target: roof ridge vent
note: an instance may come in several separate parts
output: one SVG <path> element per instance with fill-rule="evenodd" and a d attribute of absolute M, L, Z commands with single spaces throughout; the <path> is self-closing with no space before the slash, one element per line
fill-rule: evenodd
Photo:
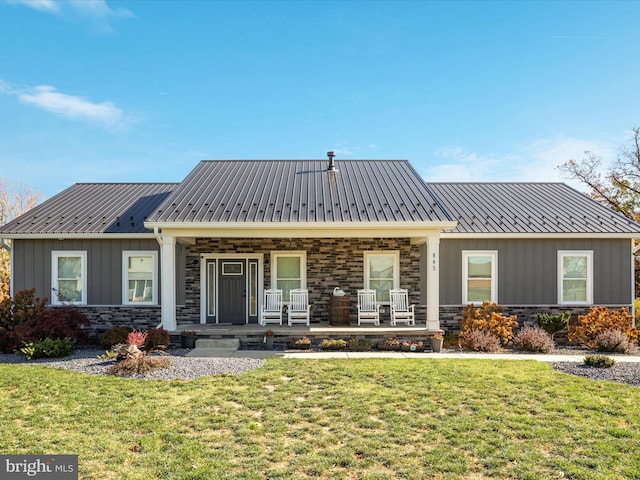
<path fill-rule="evenodd" d="M 329 161 L 327 171 L 337 171 L 336 167 L 335 166 L 335 160 L 334 162 L 335 156 L 336 156 L 334 151 L 328 151 L 327 154 Z"/>

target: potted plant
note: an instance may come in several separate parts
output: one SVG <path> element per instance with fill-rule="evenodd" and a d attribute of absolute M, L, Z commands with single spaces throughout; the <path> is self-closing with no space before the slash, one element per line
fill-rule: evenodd
<path fill-rule="evenodd" d="M 181 344 L 182 348 L 194 349 L 197 338 L 197 333 L 194 331 L 181 331 Z"/>
<path fill-rule="evenodd" d="M 274 339 L 274 332 L 270 329 L 268 330 L 267 330 L 263 339 L 263 342 L 267 350 L 271 350 L 273 349 Z"/>
<path fill-rule="evenodd" d="M 389 337 L 382 340 L 377 344 L 377 348 L 380 350 L 393 351 L 397 351 L 401 349 L 401 343 L 399 339 L 395 337 Z"/>
<path fill-rule="evenodd" d="M 430 340 L 431 342 L 431 348 L 433 352 L 441 352 L 441 351 L 443 344 L 444 338 L 443 333 L 439 332 L 435 332 L 432 336 Z"/>
<path fill-rule="evenodd" d="M 332 351 L 343 350 L 347 346 L 347 342 L 342 339 L 323 339 L 320 345 L 321 350 L 327 350 Z"/>
<path fill-rule="evenodd" d="M 348 343 L 349 350 L 354 351 L 370 351 L 372 348 L 372 343 L 371 339 L 366 338 L 360 339 L 355 338 L 351 338 Z"/>
<path fill-rule="evenodd" d="M 310 338 L 305 336 L 300 338 L 290 339 L 287 344 L 288 348 L 293 349 L 310 349 L 311 345 L 311 340 Z"/>

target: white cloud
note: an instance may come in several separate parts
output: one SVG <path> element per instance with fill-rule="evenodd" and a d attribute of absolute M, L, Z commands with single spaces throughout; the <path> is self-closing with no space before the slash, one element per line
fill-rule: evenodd
<path fill-rule="evenodd" d="M 74 9 L 78 14 L 89 17 L 114 17 L 129 18 L 134 17 L 133 13 L 124 8 L 117 8 L 115 10 L 108 6 L 105 0 L 69 0 L 68 5 Z"/>
<path fill-rule="evenodd" d="M 488 182 L 492 181 L 513 182 L 564 182 L 576 188 L 585 189 L 579 182 L 562 177 L 558 167 L 570 159 L 581 160 L 588 151 L 602 157 L 605 164 L 615 157 L 615 148 L 611 143 L 558 136 L 553 138 L 533 140 L 519 146 L 512 152 L 504 154 L 470 152 L 461 146 L 444 147 L 434 152 L 435 161 L 422 172 L 428 182 Z"/>
<path fill-rule="evenodd" d="M 11 3 L 16 3 L 21 4 L 33 9 L 37 10 L 52 13 L 57 13 L 60 9 L 60 4 L 53 0 L 7 0 Z"/>
<path fill-rule="evenodd" d="M 80 96 L 74 96 L 59 92 L 55 87 L 42 85 L 31 88 L 21 88 L 13 86 L 0 79 L 0 92 L 17 97 L 22 103 L 34 106 L 55 114 L 69 119 L 85 121 L 109 128 L 122 128 L 125 124 L 125 117 L 122 111 L 111 102 L 94 103 Z"/>
<path fill-rule="evenodd" d="M 55 0 L 8 0 L 12 3 L 20 4 L 39 11 L 56 15 L 56 16 L 80 23 L 83 27 L 95 33 L 104 34 L 111 34 L 113 31 L 110 21 L 115 18 L 135 18 L 134 14 L 126 8 L 112 8 L 107 4 L 106 0 L 69 0 L 65 1 Z"/>

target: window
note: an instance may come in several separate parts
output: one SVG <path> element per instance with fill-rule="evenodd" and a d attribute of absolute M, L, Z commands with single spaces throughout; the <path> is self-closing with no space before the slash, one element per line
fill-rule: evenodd
<path fill-rule="evenodd" d="M 271 282 L 272 288 L 282 289 L 283 293 L 283 302 L 289 302 L 289 293 L 291 289 L 306 287 L 306 252 L 302 251 L 284 252 L 271 252 L 272 263 L 271 270 Z"/>
<path fill-rule="evenodd" d="M 558 251 L 558 290 L 559 304 L 593 304 L 593 288 L 592 284 L 593 272 L 593 251 Z"/>
<path fill-rule="evenodd" d="M 399 251 L 392 251 L 380 252 L 372 251 L 364 253 L 364 284 L 365 288 L 376 290 L 376 298 L 378 303 L 389 303 L 390 299 L 390 289 L 399 288 Z"/>
<path fill-rule="evenodd" d="M 86 251 L 52 251 L 52 305 L 71 304 L 87 304 L 87 256 Z"/>
<path fill-rule="evenodd" d="M 486 301 L 493 302 L 497 302 L 497 251 L 462 251 L 462 261 L 463 271 L 462 275 L 463 283 L 462 288 L 463 304 L 480 304 Z"/>
<path fill-rule="evenodd" d="M 123 251 L 123 304 L 157 304 L 157 252 L 153 251 Z"/>

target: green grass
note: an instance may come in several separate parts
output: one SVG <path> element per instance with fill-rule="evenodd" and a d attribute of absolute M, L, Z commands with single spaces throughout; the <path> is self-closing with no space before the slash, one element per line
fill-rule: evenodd
<path fill-rule="evenodd" d="M 79 454 L 80 479 L 278 479 L 293 478 L 354 479 L 554 478 L 591 479 L 640 478 L 640 389 L 621 384 L 593 381 L 554 372 L 549 365 L 526 361 L 373 359 L 359 360 L 310 360 L 270 359 L 264 367 L 242 375 L 209 377 L 193 381 L 148 381 L 94 376 L 36 366 L 0 365 L 0 449 L 3 453 L 44 454 Z"/>

